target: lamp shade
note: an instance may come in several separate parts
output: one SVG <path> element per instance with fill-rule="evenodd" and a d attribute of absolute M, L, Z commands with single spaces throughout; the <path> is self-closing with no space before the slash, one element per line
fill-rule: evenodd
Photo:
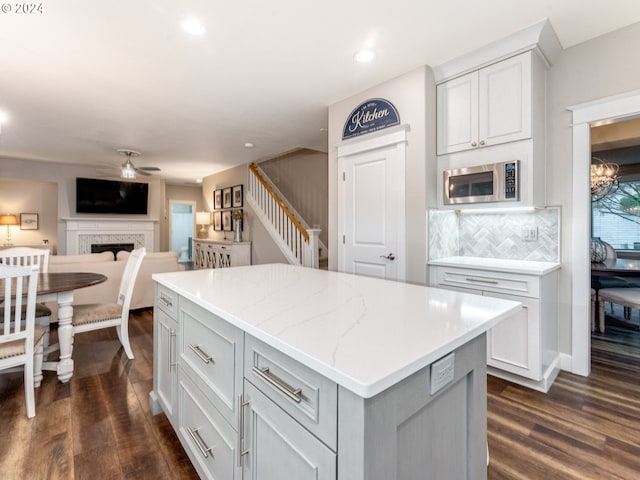
<path fill-rule="evenodd" d="M 18 219 L 17 219 L 16 215 L 8 214 L 3 214 L 1 215 L 0 216 L 0 225 L 6 226 L 19 225 Z"/>
<path fill-rule="evenodd" d="M 196 212 L 196 224 L 201 225 L 209 225 L 211 220 L 210 219 L 210 213 L 205 211 L 203 212 Z"/>

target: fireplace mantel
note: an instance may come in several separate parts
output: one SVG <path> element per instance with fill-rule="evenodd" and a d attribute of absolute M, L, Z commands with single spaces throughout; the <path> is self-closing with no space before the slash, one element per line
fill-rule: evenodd
<path fill-rule="evenodd" d="M 154 234 L 156 219 L 146 219 L 79 217 L 62 218 L 65 225 L 66 245 L 66 255 L 73 255 L 91 253 L 91 243 L 134 243 L 135 248 L 145 247 L 149 253 L 154 250 Z"/>

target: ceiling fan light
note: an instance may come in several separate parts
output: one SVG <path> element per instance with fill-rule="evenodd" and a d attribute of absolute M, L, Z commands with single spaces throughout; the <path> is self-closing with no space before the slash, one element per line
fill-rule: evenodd
<path fill-rule="evenodd" d="M 122 178 L 127 179 L 134 179 L 136 178 L 136 174 L 135 170 L 132 165 L 128 160 L 124 165 L 123 165 L 121 174 Z"/>

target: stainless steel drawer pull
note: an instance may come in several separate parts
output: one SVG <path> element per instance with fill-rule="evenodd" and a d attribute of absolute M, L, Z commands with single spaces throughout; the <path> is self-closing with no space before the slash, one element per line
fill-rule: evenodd
<path fill-rule="evenodd" d="M 245 421 L 244 407 L 248 406 L 250 402 L 248 401 L 244 401 L 242 395 L 239 395 L 238 400 L 238 421 L 237 450 L 238 454 L 237 459 L 237 463 L 238 467 L 242 467 L 242 458 L 249 453 L 249 449 L 244 449 Z"/>
<path fill-rule="evenodd" d="M 499 282 L 495 280 L 490 280 L 478 278 L 469 277 L 464 279 L 467 281 L 472 282 L 484 283 L 488 284 L 495 285 L 499 284 Z"/>
<path fill-rule="evenodd" d="M 165 295 L 160 294 L 159 296 L 159 300 L 166 306 L 168 307 L 172 307 L 172 301 L 164 296 Z"/>
<path fill-rule="evenodd" d="M 188 344 L 188 347 L 206 364 L 210 363 L 215 363 L 210 355 L 209 355 L 202 350 L 199 345 Z"/>
<path fill-rule="evenodd" d="M 302 399 L 301 390 L 300 388 L 295 389 L 287 384 L 277 377 L 270 373 L 268 367 L 261 368 L 253 367 L 252 371 L 261 378 L 273 386 L 289 398 L 297 403 L 300 403 Z"/>
<path fill-rule="evenodd" d="M 174 352 L 173 354 L 175 348 L 174 346 L 175 342 L 173 340 L 176 336 L 176 331 L 172 329 L 170 329 L 169 340 L 169 346 L 168 344 L 169 351 L 169 359 L 168 370 L 171 370 L 171 367 L 177 365 L 177 362 L 174 362 L 173 358 L 174 354 Z"/>
<path fill-rule="evenodd" d="M 186 427 L 191 437 L 196 444 L 201 453 L 207 459 L 213 447 L 208 447 L 204 442 L 200 436 L 198 432 L 199 429 L 193 429 L 190 427 Z M 213 453 L 212 456 L 213 458 Z"/>

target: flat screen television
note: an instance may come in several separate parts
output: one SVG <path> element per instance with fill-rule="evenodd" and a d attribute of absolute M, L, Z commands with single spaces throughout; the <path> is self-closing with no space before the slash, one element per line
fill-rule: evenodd
<path fill-rule="evenodd" d="M 76 213 L 115 214 L 147 214 L 148 202 L 148 183 L 116 181 L 101 179 L 95 179 L 76 177 Z"/>

